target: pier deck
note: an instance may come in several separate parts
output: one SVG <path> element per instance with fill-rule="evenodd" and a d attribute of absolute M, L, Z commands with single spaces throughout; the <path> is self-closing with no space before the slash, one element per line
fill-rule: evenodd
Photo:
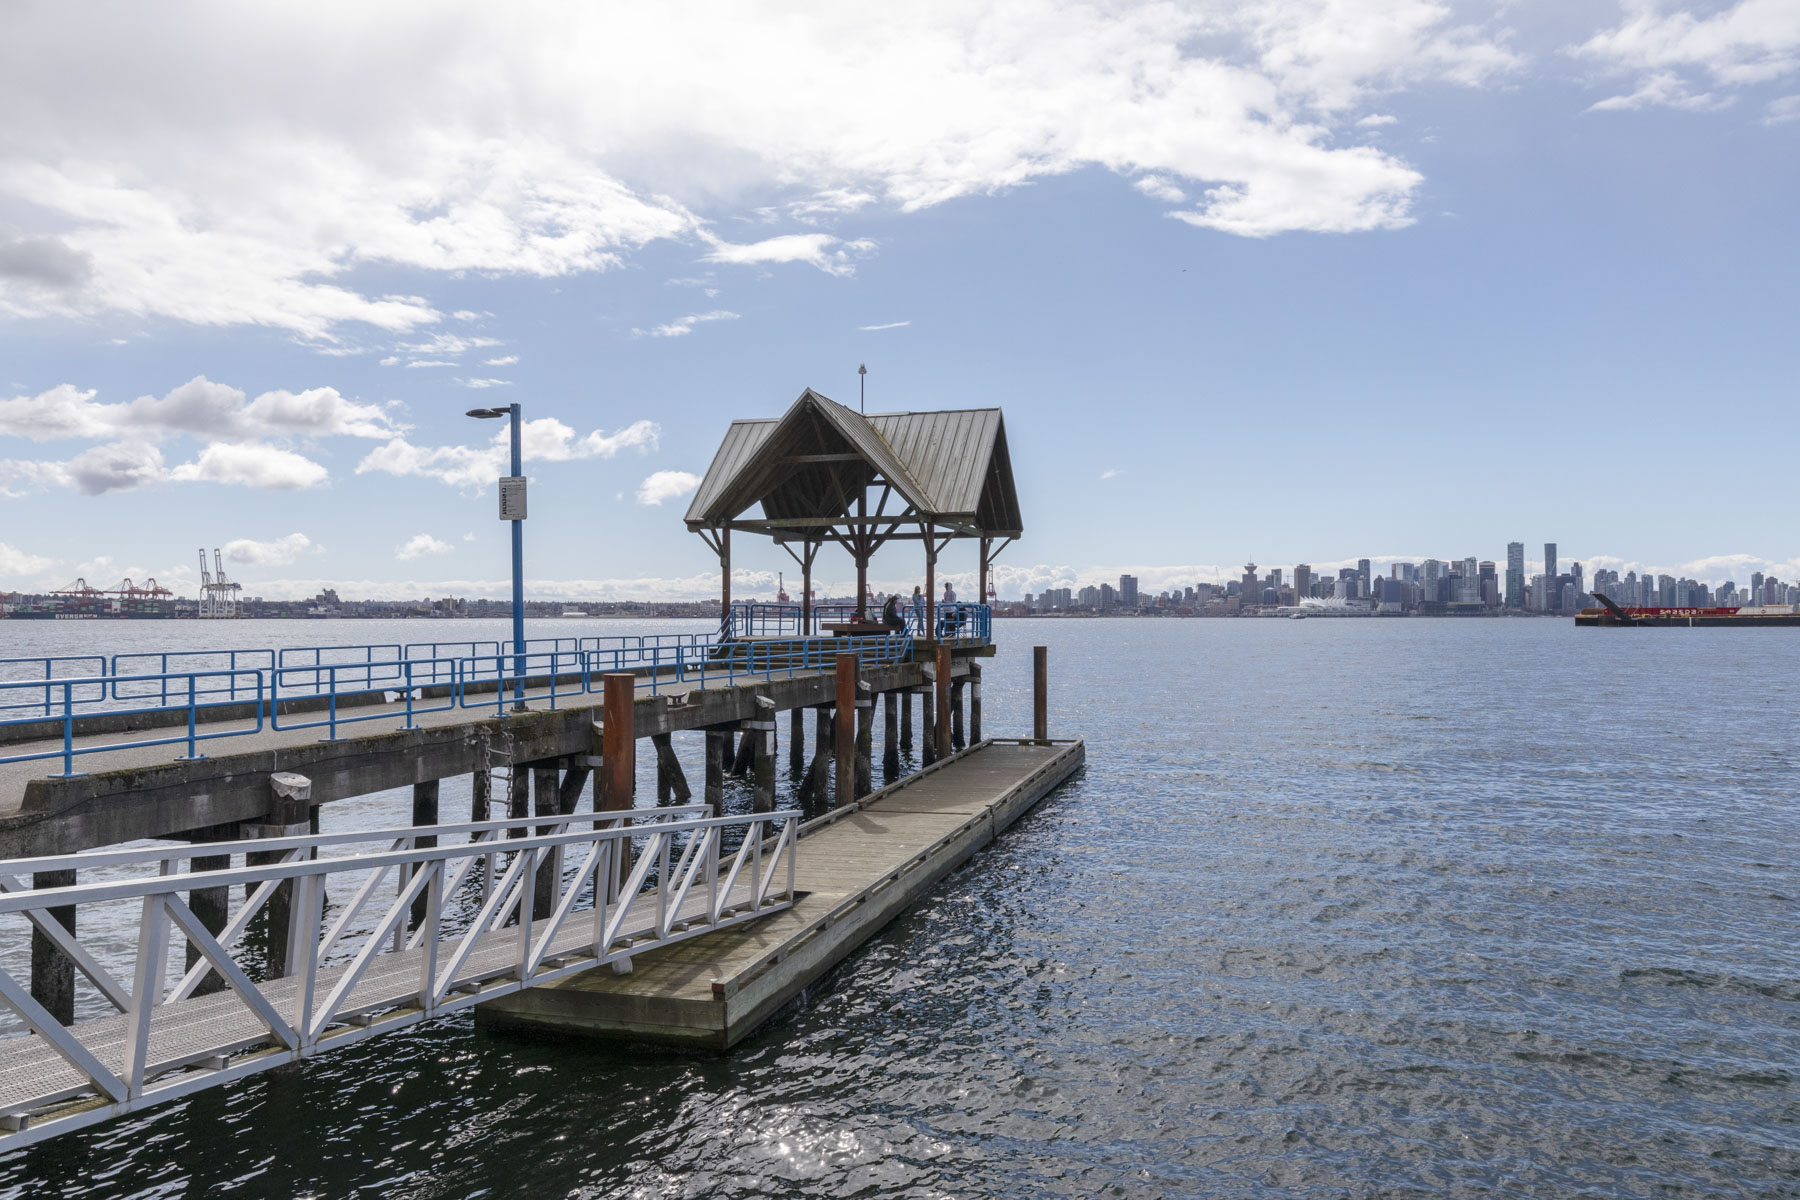
<path fill-rule="evenodd" d="M 567 1033 L 722 1050 L 736 1044 L 998 834 L 1084 764 L 1082 741 L 1042 743 L 985 741 L 803 827 L 797 861 L 796 901 L 791 908 L 752 925 L 715 932 L 637 957 L 631 974 L 591 971 L 478 1007 L 477 1022 L 491 1027 Z"/>

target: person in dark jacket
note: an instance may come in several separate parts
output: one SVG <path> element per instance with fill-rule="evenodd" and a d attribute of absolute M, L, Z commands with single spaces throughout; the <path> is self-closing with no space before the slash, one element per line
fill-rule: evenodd
<path fill-rule="evenodd" d="M 882 608 L 882 624 L 897 633 L 904 628 L 904 621 L 900 614 L 897 594 L 888 594 Z"/>

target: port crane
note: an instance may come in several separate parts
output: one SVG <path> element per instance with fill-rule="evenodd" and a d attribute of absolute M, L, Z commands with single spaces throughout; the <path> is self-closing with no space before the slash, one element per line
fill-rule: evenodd
<path fill-rule="evenodd" d="M 213 552 L 213 567 L 209 570 L 205 547 L 198 551 L 202 582 L 199 617 L 213 619 L 238 618 L 241 614 L 240 596 L 241 584 L 229 580 L 223 568 L 221 553 L 216 547 Z"/>

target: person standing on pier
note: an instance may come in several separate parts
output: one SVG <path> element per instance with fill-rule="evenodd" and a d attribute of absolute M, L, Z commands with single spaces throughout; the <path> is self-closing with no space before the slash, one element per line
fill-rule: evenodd
<path fill-rule="evenodd" d="M 916 584 L 913 592 L 912 603 L 914 614 L 913 620 L 919 636 L 923 637 L 926 633 L 926 601 L 921 587 Z"/>
<path fill-rule="evenodd" d="M 897 593 L 890 593 L 883 604 L 882 609 L 882 624 L 888 628 L 892 633 L 900 633 L 904 627 L 904 621 L 899 612 Z"/>
<path fill-rule="evenodd" d="M 947 634 L 954 637 L 958 622 L 957 614 L 952 607 L 956 602 L 956 595 L 952 585 L 947 579 L 944 584 L 944 593 L 940 608 L 939 629 L 939 636 Z"/>

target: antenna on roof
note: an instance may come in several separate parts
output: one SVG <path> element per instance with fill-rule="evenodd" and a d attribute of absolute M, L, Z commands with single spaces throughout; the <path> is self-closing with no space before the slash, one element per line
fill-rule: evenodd
<path fill-rule="evenodd" d="M 859 413 L 865 412 L 866 402 L 866 381 L 867 369 L 866 364 L 859 364 Z"/>

